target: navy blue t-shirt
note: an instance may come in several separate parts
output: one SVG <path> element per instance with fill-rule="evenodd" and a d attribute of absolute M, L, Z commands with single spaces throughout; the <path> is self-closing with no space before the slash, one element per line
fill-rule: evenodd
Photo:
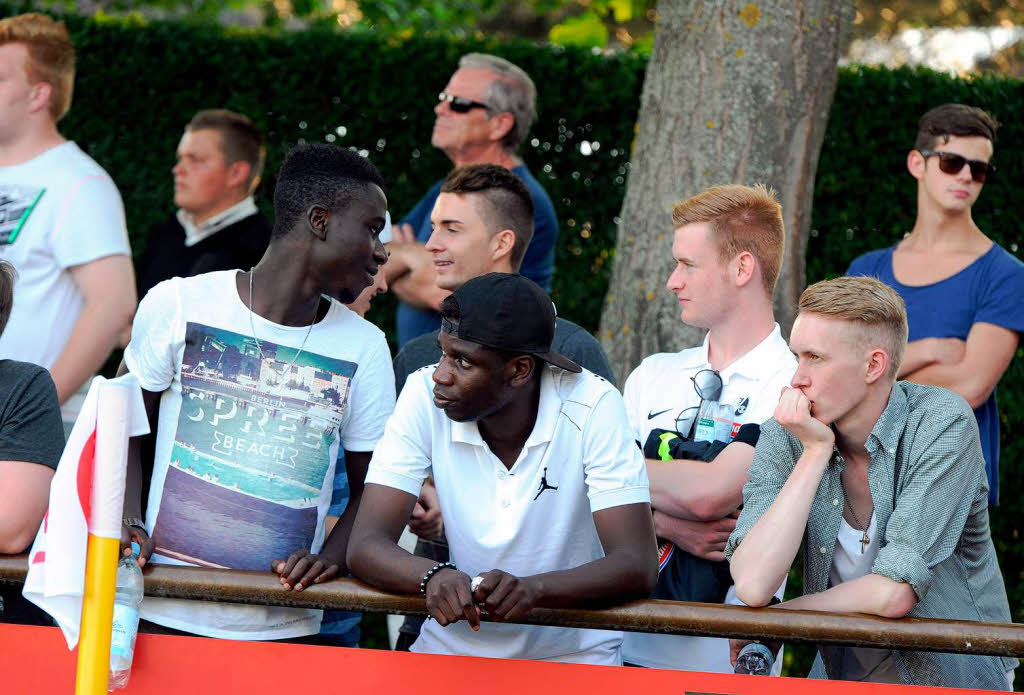
<path fill-rule="evenodd" d="M 1024 331 L 1024 263 L 995 243 L 988 251 L 961 271 L 939 282 L 922 286 L 903 286 L 894 276 L 892 262 L 894 247 L 869 252 L 856 259 L 847 270 L 847 275 L 875 277 L 895 289 L 906 303 L 909 327 L 909 342 L 931 337 L 966 339 L 973 324 L 981 322 L 997 325 L 1017 332 Z M 975 410 L 989 482 L 989 504 L 998 503 L 999 420 L 995 388 L 988 399 Z"/>
<path fill-rule="evenodd" d="M 535 209 L 534 233 L 521 265 L 520 273 L 529 278 L 549 292 L 554 272 L 555 246 L 558 234 L 558 222 L 553 205 L 547 193 L 523 164 L 511 169 L 526 185 L 532 196 Z M 440 329 L 440 321 L 437 312 L 421 309 L 399 302 L 396 319 L 398 347 L 419 336 Z M 431 234 L 430 215 L 444 181 L 438 181 L 402 220 L 400 224 L 409 224 L 415 231 L 417 241 L 425 244 Z"/>

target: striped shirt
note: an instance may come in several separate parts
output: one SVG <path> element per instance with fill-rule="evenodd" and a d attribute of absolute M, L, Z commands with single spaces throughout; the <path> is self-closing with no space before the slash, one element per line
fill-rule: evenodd
<path fill-rule="evenodd" d="M 1008 602 L 989 529 L 986 475 L 976 421 L 970 407 L 962 398 L 945 389 L 897 381 L 886 406 L 865 444 L 870 456 L 868 481 L 879 531 L 883 534 L 882 545 L 871 571 L 912 586 L 919 601 L 907 616 L 995 622 L 1010 622 Z M 728 559 L 777 496 L 802 453 L 801 442 L 772 419 L 764 423 L 747 483 L 743 489 L 744 507 L 725 550 Z M 894 650 L 893 663 L 903 684 L 1007 690 L 1006 672 L 1018 664 L 1014 658 Z M 810 511 L 804 535 L 804 592 L 817 594 L 829 588 L 829 575 L 845 500 L 840 474 L 846 464 L 836 452 L 827 466 Z M 844 647 L 819 645 L 819 658 L 826 677 L 841 680 Z"/>

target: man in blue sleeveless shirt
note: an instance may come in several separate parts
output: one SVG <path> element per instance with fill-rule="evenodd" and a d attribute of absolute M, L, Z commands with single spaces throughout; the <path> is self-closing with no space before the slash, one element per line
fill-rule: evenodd
<path fill-rule="evenodd" d="M 996 403 L 996 386 L 1015 353 L 1024 323 L 1024 264 L 985 235 L 972 220 L 971 209 L 985 183 L 993 177 L 993 144 L 998 123 L 983 110 L 960 104 L 946 104 L 928 111 L 920 120 L 915 146 L 907 155 L 907 169 L 917 181 L 918 214 L 911 233 L 894 246 L 863 255 L 852 263 L 846 274 L 874 276 L 894 288 L 906 303 L 909 325 L 909 344 L 898 378 L 919 383 L 946 387 L 963 396 L 975 410 L 989 482 L 989 504 L 998 503 L 999 420 Z"/>

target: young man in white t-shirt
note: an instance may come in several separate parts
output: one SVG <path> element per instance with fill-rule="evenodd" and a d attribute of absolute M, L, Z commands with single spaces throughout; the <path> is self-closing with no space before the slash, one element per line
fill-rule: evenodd
<path fill-rule="evenodd" d="M 64 24 L 35 13 L 0 19 L 0 258 L 11 263 L 18 271 L 17 297 L 8 329 L 0 339 L 0 357 L 35 363 L 50 370 L 68 425 L 77 414 L 76 393 L 104 363 L 122 331 L 129 326 L 137 302 L 122 200 L 112 180 L 96 162 L 59 134 L 56 124 L 70 108 L 74 75 L 74 51 Z"/>
<path fill-rule="evenodd" d="M 654 596 L 672 600 L 729 601 L 730 582 L 723 552 L 742 499 L 741 493 L 753 455 L 758 429 L 749 427 L 738 437 L 742 425 L 758 425 L 770 417 L 796 366 L 773 315 L 772 294 L 783 259 L 784 229 L 781 208 L 771 192 L 762 186 L 727 185 L 710 189 L 677 205 L 673 212 L 675 268 L 666 284 L 678 298 L 683 322 L 709 330 L 702 345 L 675 353 L 656 354 L 645 359 L 625 382 L 624 397 L 635 439 L 646 451 L 656 532 L 661 540 L 659 584 Z M 627 633 L 622 654 L 627 663 L 656 668 L 732 672 L 727 639 Z M 724 448 L 709 462 L 714 447 Z"/>
<path fill-rule="evenodd" d="M 140 565 L 153 553 L 154 562 L 279 572 L 284 587 L 298 590 L 346 572 L 345 549 L 370 457 L 394 404 L 394 382 L 384 333 L 346 308 L 372 280 L 387 256 L 377 236 L 384 224 L 386 203 L 380 175 L 369 161 L 349 151 L 324 144 L 293 149 L 280 170 L 275 192 L 276 221 L 270 246 L 259 264 L 248 272 L 226 271 L 164 281 L 151 290 L 141 304 L 122 366 L 138 377 L 157 439 L 145 522 L 138 516 L 141 437 L 132 440 L 124 538 L 141 543 Z M 287 639 L 317 634 L 322 611 L 146 598 L 140 616 L 164 629 L 232 639 Z M 325 521 L 332 495 L 339 446 L 343 451 L 351 492 L 350 504 L 325 540 Z"/>
<path fill-rule="evenodd" d="M 510 624 L 537 607 L 599 606 L 648 596 L 656 580 L 656 552 L 644 463 L 633 442 L 620 395 L 609 383 L 551 350 L 556 315 L 550 299 L 539 286 L 518 274 L 490 273 L 467 280 L 442 302 L 441 362 L 411 373 L 373 458 L 349 550 L 349 565 L 356 576 L 387 591 L 425 595 L 430 616 L 411 650 L 418 652 L 620 665 L 621 632 Z M 450 563 L 415 556 L 396 545 L 428 475 L 433 475 L 450 550 Z M 480 624 L 480 605 L 484 605 L 492 622 Z"/>

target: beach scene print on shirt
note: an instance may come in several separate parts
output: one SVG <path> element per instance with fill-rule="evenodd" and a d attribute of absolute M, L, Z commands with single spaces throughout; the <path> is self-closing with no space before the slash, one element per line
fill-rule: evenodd
<path fill-rule="evenodd" d="M 297 349 L 189 321 L 181 370 L 182 400 L 175 437 L 152 536 L 160 554 L 202 566 L 241 569 L 266 570 L 273 559 L 283 558 L 298 548 L 310 548 L 315 534 L 319 505 L 326 505 L 332 487 L 324 482 L 336 454 L 340 428 L 356 364 L 303 351 L 296 358 Z"/>

